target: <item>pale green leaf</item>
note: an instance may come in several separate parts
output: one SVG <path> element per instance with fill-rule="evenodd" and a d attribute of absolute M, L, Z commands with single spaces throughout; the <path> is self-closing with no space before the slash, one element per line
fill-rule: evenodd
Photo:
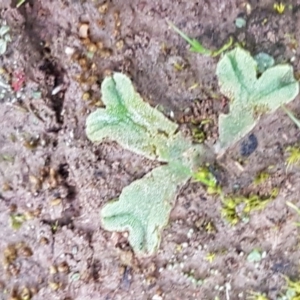
<path fill-rule="evenodd" d="M 223 58 L 219 61 L 217 68 L 217 74 L 219 81 L 221 92 L 230 99 L 230 112 L 225 116 L 221 114 L 219 118 L 219 136 L 221 148 L 225 149 L 236 142 L 247 134 L 256 124 L 258 119 L 257 110 L 261 109 L 264 112 L 273 112 L 281 105 L 289 102 L 295 98 L 299 91 L 299 84 L 294 78 L 292 66 L 287 65 L 280 65 L 267 69 L 258 80 L 256 71 L 257 65 L 255 61 L 248 52 L 240 48 L 237 48 L 225 54 Z"/>
<path fill-rule="evenodd" d="M 241 109 L 237 107 L 236 108 L 232 108 L 231 113 L 226 115 L 222 114 L 219 117 L 219 134 L 223 147 L 233 144 L 239 140 L 247 133 L 252 130 L 255 125 L 255 120 L 252 113 L 251 109 Z"/>
<path fill-rule="evenodd" d="M 253 90 L 254 94 L 249 97 L 254 105 L 255 104 L 266 105 L 270 110 L 272 112 L 282 105 L 289 102 L 294 99 L 297 95 L 299 91 L 299 84 L 295 79 L 293 73 L 293 68 L 288 65 L 279 65 L 268 69 L 264 72 L 256 83 L 254 91 Z"/>
<path fill-rule="evenodd" d="M 234 100 L 237 99 L 246 102 L 250 93 L 253 92 L 256 81 L 256 63 L 254 59 L 245 51 L 240 48 L 235 48 L 235 49 L 225 54 L 222 59 L 218 62 L 216 73 L 219 79 L 220 88 L 222 93 L 230 99 Z"/>
<path fill-rule="evenodd" d="M 168 222 L 170 212 L 174 204 L 176 193 L 179 187 L 186 183 L 190 176 L 188 169 L 171 165 L 166 165 L 157 168 L 143 178 L 134 182 L 128 186 L 124 188 L 118 201 L 111 202 L 105 205 L 101 212 L 101 216 L 102 224 L 105 229 L 111 231 L 129 231 L 129 242 L 136 254 L 151 254 L 155 252 L 159 245 L 162 228 L 166 226 Z"/>
<path fill-rule="evenodd" d="M 109 77 L 104 80 L 101 87 L 102 95 L 102 99 L 106 106 L 106 109 L 99 109 L 92 113 L 87 119 L 86 128 L 86 132 L 89 139 L 94 142 L 101 142 L 103 139 L 108 138 L 117 142 L 125 148 L 152 159 L 157 159 L 163 161 L 168 161 L 167 155 L 170 142 L 174 138 L 177 125 L 169 120 L 161 113 L 142 100 L 138 93 L 136 93 L 132 84 L 128 77 L 119 73 L 115 73 L 113 77 Z"/>
<path fill-rule="evenodd" d="M 170 212 L 173 206 L 178 189 L 187 181 L 203 162 L 205 150 L 203 145 L 193 145 L 191 141 L 184 138 L 180 132 L 176 133 L 177 125 L 168 120 L 164 115 L 146 103 L 142 99 L 135 91 L 129 79 L 124 75 L 116 73 L 112 77 L 104 79 L 101 89 L 106 109 L 98 109 L 87 118 L 86 126 L 86 133 L 90 140 L 100 142 L 107 138 L 115 141 L 127 149 L 152 159 L 156 159 L 169 163 L 155 169 L 143 178 L 134 182 L 123 189 L 118 201 L 108 202 L 101 211 L 102 226 L 106 229 L 112 231 L 129 231 L 129 241 L 134 251 L 138 254 L 153 254 L 158 247 L 162 228 L 167 224 Z"/>
<path fill-rule="evenodd" d="M 262 258 L 262 255 L 260 251 L 256 249 L 253 250 L 248 254 L 247 259 L 248 262 L 260 262 Z"/>
<path fill-rule="evenodd" d="M 244 19 L 245 18 L 240 17 L 236 18 L 235 23 L 235 24 L 237 28 L 242 28 L 246 26 L 246 20 Z"/>

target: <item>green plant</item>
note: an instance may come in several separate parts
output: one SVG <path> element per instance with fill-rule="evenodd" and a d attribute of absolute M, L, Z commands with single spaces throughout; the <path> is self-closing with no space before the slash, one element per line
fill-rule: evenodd
<path fill-rule="evenodd" d="M 161 231 L 167 224 L 170 212 L 173 206 L 178 189 L 182 186 L 192 177 L 206 185 L 208 192 L 220 195 L 223 199 L 222 215 L 232 224 L 237 223 L 241 217 L 247 217 L 251 211 L 263 208 L 276 195 L 275 191 L 267 198 L 262 200 L 256 194 L 247 198 L 242 196 L 230 197 L 224 196 L 214 177 L 205 166 L 201 168 L 206 159 L 206 154 L 210 151 L 203 145 L 195 145 L 178 131 L 178 126 L 169 120 L 160 112 L 149 105 L 136 93 L 132 84 L 128 77 L 116 72 L 112 77 L 105 78 L 101 87 L 103 104 L 107 107 L 98 109 L 89 115 L 86 122 L 86 133 L 89 139 L 94 142 L 101 142 L 107 139 L 115 141 L 128 150 L 165 164 L 156 168 L 144 177 L 124 188 L 119 198 L 106 204 L 101 211 L 101 220 L 104 228 L 111 231 L 129 231 L 129 243 L 137 254 L 153 254 L 159 245 Z M 257 79 L 256 74 L 256 63 L 249 53 L 241 49 L 237 48 L 225 54 L 218 64 L 217 73 L 222 93 L 230 98 L 230 114 L 219 116 L 219 138 L 222 151 L 240 139 L 252 129 L 257 121 L 256 112 L 264 110 L 273 111 L 281 105 L 290 101 L 297 95 L 299 87 L 293 76 L 292 66 L 283 65 L 270 68 Z M 208 54 L 196 42 L 193 49 Z M 242 215 L 238 213 L 237 207 L 242 207 Z"/>
<path fill-rule="evenodd" d="M 254 249 L 248 254 L 247 259 L 247 261 L 251 263 L 256 263 L 261 261 L 263 256 L 262 255 L 261 251 L 258 249 Z"/>
<path fill-rule="evenodd" d="M 207 253 L 207 255 L 205 256 L 205 260 L 209 262 L 210 263 L 211 263 L 215 260 L 216 256 L 216 254 L 212 252 L 211 252 Z"/>
<path fill-rule="evenodd" d="M 253 184 L 257 186 L 261 184 L 262 184 L 269 179 L 270 175 L 270 174 L 266 172 L 262 172 L 258 174 L 254 179 Z"/>
<path fill-rule="evenodd" d="M 279 65 L 270 68 L 263 72 L 259 79 L 257 79 L 257 64 L 248 52 L 240 48 L 235 49 L 226 53 L 218 63 L 216 72 L 218 77 L 221 92 L 230 99 L 230 110 L 229 114 L 219 116 L 219 130 L 220 148 L 225 149 L 243 137 L 253 129 L 259 118 L 258 112 L 273 112 L 284 103 L 288 103 L 295 98 L 299 91 L 299 85 L 293 75 L 293 68 L 289 65 Z"/>
<path fill-rule="evenodd" d="M 281 2 L 279 3 L 275 3 L 273 6 L 274 10 L 278 13 L 281 14 L 283 14 L 284 10 L 285 12 L 285 7 L 286 5 Z"/>
<path fill-rule="evenodd" d="M 12 213 L 10 216 L 11 223 L 11 227 L 15 230 L 16 230 L 20 229 L 22 225 L 26 220 L 26 219 L 25 215 L 17 213 Z"/>
<path fill-rule="evenodd" d="M 299 120 L 295 117 L 293 113 L 284 106 L 282 104 L 282 108 L 293 122 L 294 122 L 296 126 L 300 129 L 300 120 Z"/>
<path fill-rule="evenodd" d="M 221 195 L 222 191 L 220 186 L 219 186 L 216 178 L 215 177 L 210 171 L 208 166 L 204 166 L 200 168 L 195 172 L 193 174 L 193 178 L 195 182 L 199 182 L 206 186 L 207 188 L 207 193 L 210 194 L 216 194 Z"/>
<path fill-rule="evenodd" d="M 167 224 L 170 212 L 173 206 L 178 188 L 185 184 L 194 172 L 201 164 L 204 148 L 200 145 L 193 145 L 191 141 L 184 138 L 180 132 L 176 133 L 177 125 L 171 122 L 158 111 L 143 101 L 141 97 L 136 93 L 130 80 L 124 74 L 116 73 L 111 77 L 106 78 L 103 82 L 101 88 L 103 101 L 107 108 L 97 110 L 89 115 L 86 122 L 86 132 L 89 139 L 94 142 L 101 142 L 107 138 L 116 141 L 125 148 L 148 158 L 157 160 L 168 164 L 157 167 L 144 177 L 124 188 L 119 198 L 105 205 L 101 212 L 101 220 L 104 228 L 111 231 L 129 231 L 129 241 L 134 251 L 138 254 L 152 254 L 158 247 L 162 228 Z"/>
<path fill-rule="evenodd" d="M 233 38 L 231 37 L 230 37 L 228 42 L 219 49 L 217 50 L 210 50 L 204 47 L 198 40 L 190 38 L 183 32 L 178 28 L 172 23 L 172 22 L 168 21 L 167 22 L 171 28 L 183 38 L 190 46 L 190 51 L 199 53 L 205 55 L 211 56 L 213 57 L 217 56 L 221 54 L 231 47 L 233 42 Z"/>
<path fill-rule="evenodd" d="M 258 211 L 264 209 L 269 202 L 277 197 L 278 193 L 278 189 L 273 189 L 270 195 L 264 198 L 262 198 L 255 194 L 251 195 L 247 197 L 238 195 L 239 196 L 224 196 L 222 202 L 223 203 L 222 207 L 221 214 L 231 225 L 235 225 L 241 220 L 247 220 L 250 214 L 254 211 Z"/>
<path fill-rule="evenodd" d="M 246 26 L 246 20 L 244 18 L 240 17 L 239 17 L 235 19 L 235 26 L 238 28 L 242 28 Z"/>
<path fill-rule="evenodd" d="M 286 162 L 287 168 L 291 168 L 289 167 L 297 165 L 299 166 L 300 162 L 300 147 L 298 146 L 290 146 L 286 148 L 285 151 L 288 155 L 286 159 Z"/>
<path fill-rule="evenodd" d="M 27 0 L 18 0 L 16 7 L 18 8 L 23 5 L 26 1 Z"/>

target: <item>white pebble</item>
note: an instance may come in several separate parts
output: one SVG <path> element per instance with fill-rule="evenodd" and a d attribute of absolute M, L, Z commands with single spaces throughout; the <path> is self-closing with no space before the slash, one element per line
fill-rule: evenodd
<path fill-rule="evenodd" d="M 67 46 L 65 49 L 65 54 L 69 55 L 70 56 L 74 54 L 75 50 L 76 49 Z"/>
<path fill-rule="evenodd" d="M 162 300 L 163 298 L 162 297 L 158 295 L 154 295 L 152 298 L 152 300 Z"/>

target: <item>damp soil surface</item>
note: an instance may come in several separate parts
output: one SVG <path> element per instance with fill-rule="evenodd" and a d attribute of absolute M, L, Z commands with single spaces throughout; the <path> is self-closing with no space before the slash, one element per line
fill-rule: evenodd
<path fill-rule="evenodd" d="M 104 77 L 115 71 L 127 73 L 144 100 L 162 110 L 165 115 L 179 124 L 182 131 L 191 135 L 202 120 L 211 120 L 200 129 L 204 134 L 206 143 L 213 145 L 218 137 L 218 115 L 226 110 L 226 99 L 220 94 L 215 72 L 218 59 L 190 52 L 185 41 L 170 29 L 165 20 L 171 21 L 190 36 L 201 40 L 207 48 L 216 49 L 225 44 L 230 36 L 254 55 L 262 51 L 271 54 L 277 63 L 289 62 L 293 65 L 296 76 L 300 72 L 298 44 L 300 40 L 300 1 L 290 1 L 281 15 L 273 9 L 273 1 L 211 0 L 112 1 L 82 0 L 27 0 L 18 8 L 16 0 L 2 0 L 0 4 L 1 24 L 7 23 L 10 27 L 11 40 L 4 55 L 0 57 L 0 121 L 0 299 L 72 299 L 131 300 L 222 299 L 226 300 L 245 299 L 250 291 L 265 293 L 269 299 L 276 299 L 285 289 L 284 276 L 299 280 L 299 231 L 296 226 L 297 214 L 286 205 L 286 200 L 300 206 L 300 169 L 296 167 L 287 168 L 285 148 L 299 142 L 300 132 L 281 110 L 262 119 L 249 136 L 227 151 L 226 155 L 215 164 L 218 179 L 225 192 L 244 195 L 269 194 L 276 188 L 279 195 L 271 200 L 263 210 L 254 212 L 231 227 L 222 214 L 222 203 L 219 197 L 209 195 L 200 183 L 190 182 L 180 191 L 168 225 L 163 232 L 161 245 L 156 255 L 143 258 L 136 257 L 128 244 L 126 233 L 111 233 L 102 229 L 99 216 L 100 208 L 110 200 L 118 197 L 125 186 L 142 177 L 154 167 L 154 163 L 123 149 L 118 145 L 108 141 L 98 145 L 92 144 L 85 135 L 85 120 L 89 113 L 102 106 L 99 87 Z M 253 182 L 262 171 L 270 175 L 258 188 Z M 248 256 L 255 248 L 263 255 L 259 261 L 253 262 Z M 289 107 L 296 114 L 300 112 L 298 96 Z M 237 17 L 246 19 L 246 26 L 238 29 L 234 23 Z M 243 155 L 242 150 L 256 140 L 257 147 Z"/>

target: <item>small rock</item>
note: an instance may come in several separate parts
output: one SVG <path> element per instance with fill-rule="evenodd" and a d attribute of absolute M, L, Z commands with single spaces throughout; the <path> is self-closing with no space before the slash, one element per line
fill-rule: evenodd
<path fill-rule="evenodd" d="M 74 54 L 75 53 L 75 49 L 70 47 L 66 47 L 65 50 L 65 54 L 69 55 L 70 56 Z"/>
<path fill-rule="evenodd" d="M 246 157 L 251 155 L 256 149 L 258 145 L 258 142 L 256 136 L 252 133 L 241 143 L 240 152 L 242 156 L 246 156 Z"/>
<path fill-rule="evenodd" d="M 84 23 L 80 25 L 79 30 L 79 37 L 84 39 L 88 37 L 89 25 L 89 24 Z"/>

